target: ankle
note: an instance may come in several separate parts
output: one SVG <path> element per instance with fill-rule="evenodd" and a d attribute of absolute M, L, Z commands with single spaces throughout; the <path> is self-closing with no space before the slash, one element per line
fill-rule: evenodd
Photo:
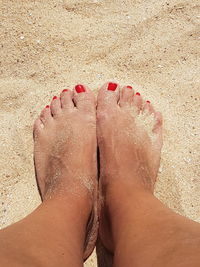
<path fill-rule="evenodd" d="M 137 202 L 140 198 L 144 198 L 147 196 L 155 197 L 153 195 L 153 190 L 142 185 L 134 181 L 133 182 L 127 179 L 113 179 L 109 181 L 108 180 L 107 178 L 106 183 L 101 184 L 102 195 L 103 195 L 107 205 L 110 206 L 116 205 L 120 207 L 121 205 L 123 206 L 125 202 L 129 203 L 130 202 Z"/>
<path fill-rule="evenodd" d="M 56 213 L 60 214 L 63 218 L 71 216 L 73 217 L 75 216 L 81 220 L 82 222 L 87 221 L 92 211 L 93 205 L 93 200 L 91 196 L 90 197 L 85 195 L 81 196 L 73 194 L 66 193 L 63 197 L 63 195 L 56 195 L 51 198 L 48 198 L 43 201 L 42 206 L 46 207 L 50 206 L 56 210 Z"/>

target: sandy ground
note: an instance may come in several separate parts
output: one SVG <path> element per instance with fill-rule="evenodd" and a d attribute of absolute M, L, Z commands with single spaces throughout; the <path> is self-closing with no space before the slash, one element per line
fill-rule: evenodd
<path fill-rule="evenodd" d="M 198 32 L 200 19 L 200 7 L 197 0 L 190 1 L 182 0 L 127 0 L 123 1 L 115 0 L 70 0 L 44 1 L 22 0 L 2 0 L 1 5 L 1 47 L 0 116 L 1 122 L 0 141 L 0 226 L 4 227 L 22 218 L 33 210 L 40 202 L 35 180 L 32 156 L 33 147 L 32 136 L 32 124 L 42 108 L 48 103 L 53 95 L 58 94 L 63 88 L 71 88 L 78 83 L 86 84 L 95 90 L 106 81 L 111 80 L 116 81 L 123 85 L 130 84 L 154 104 L 163 113 L 165 124 L 162 160 L 156 192 L 158 198 L 179 213 L 192 219 L 200 222 L 200 189 L 199 148 L 198 131 L 200 114 L 199 103 L 200 68 L 199 59 L 200 32 Z M 95 255 L 87 261 L 86 266 L 91 267 L 96 266 Z"/>

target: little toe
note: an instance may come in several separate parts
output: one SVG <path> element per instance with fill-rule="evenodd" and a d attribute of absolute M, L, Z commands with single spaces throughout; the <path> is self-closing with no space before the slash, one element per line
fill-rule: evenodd
<path fill-rule="evenodd" d="M 120 99 L 119 103 L 120 107 L 127 107 L 132 106 L 133 101 L 134 91 L 132 87 L 130 86 L 127 86 L 123 87 L 120 93 Z"/>
<path fill-rule="evenodd" d="M 40 119 L 44 125 L 49 122 L 52 118 L 50 107 L 48 104 L 42 111 L 40 115 Z"/>
<path fill-rule="evenodd" d="M 118 106 L 119 96 L 120 87 L 119 86 L 117 83 L 107 82 L 109 83 L 105 83 L 100 89 L 98 94 L 97 101 L 98 107 L 103 108 L 109 109 Z"/>
<path fill-rule="evenodd" d="M 74 95 L 73 99 L 77 108 L 77 109 L 82 110 L 88 112 L 96 112 L 96 102 L 95 97 L 92 91 L 87 87 L 83 85 L 79 84 L 75 86 L 74 91 Z"/>
<path fill-rule="evenodd" d="M 134 95 L 133 100 L 133 104 L 136 108 L 136 109 L 139 114 L 142 109 L 143 104 L 143 100 L 139 92 L 138 92 Z"/>
<path fill-rule="evenodd" d="M 68 89 L 64 89 L 60 95 L 60 97 L 61 105 L 62 109 L 72 109 L 74 108 L 74 104 L 72 98 L 72 91 Z"/>
<path fill-rule="evenodd" d="M 59 98 L 56 96 L 54 96 L 51 102 L 50 106 L 52 115 L 55 116 L 59 115 L 60 114 L 62 110 L 61 109 L 61 105 L 60 98 Z"/>
<path fill-rule="evenodd" d="M 41 121 L 40 117 L 36 119 L 33 126 L 33 135 L 35 139 L 42 130 L 43 130 L 44 126 L 43 122 Z"/>

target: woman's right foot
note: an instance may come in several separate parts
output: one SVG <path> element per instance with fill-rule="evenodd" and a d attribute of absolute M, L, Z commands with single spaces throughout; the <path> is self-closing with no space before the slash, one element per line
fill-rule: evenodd
<path fill-rule="evenodd" d="M 82 85 L 77 85 L 73 93 L 65 88 L 59 97 L 54 97 L 50 105 L 43 109 L 39 117 L 35 122 L 34 127 L 34 151 L 35 167 L 39 189 L 44 202 L 50 199 L 62 199 L 71 205 L 76 205 L 80 211 L 84 214 L 85 218 L 81 218 L 86 224 L 86 236 L 84 252 L 84 260 L 90 255 L 95 245 L 97 233 L 97 214 L 96 210 L 97 192 L 97 172 L 96 149 L 96 101 L 92 92 L 86 87 Z"/>
<path fill-rule="evenodd" d="M 101 202 L 100 237 L 105 247 L 111 251 L 113 250 L 113 241 L 111 216 L 117 216 L 117 210 L 122 210 L 126 211 L 129 203 L 125 201 L 129 195 L 137 194 L 141 192 L 146 192 L 152 195 L 160 163 L 160 157 L 162 145 L 162 117 L 160 113 L 155 111 L 153 107 L 149 101 L 144 102 L 140 94 L 135 92 L 129 85 L 122 88 L 121 93 L 118 85 L 113 83 L 107 83 L 100 89 L 98 97 L 97 116 L 97 135 L 100 152 L 100 196 Z"/>

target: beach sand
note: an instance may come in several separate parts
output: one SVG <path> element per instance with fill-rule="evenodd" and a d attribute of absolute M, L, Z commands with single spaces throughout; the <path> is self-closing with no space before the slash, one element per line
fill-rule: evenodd
<path fill-rule="evenodd" d="M 200 17 L 200 8 L 198 0 L 189 1 L 183 0 L 129 0 L 123 1 L 115 0 L 81 0 L 61 1 L 1 0 L 1 45 L 0 116 L 1 122 L 0 141 L 0 225 L 2 229 L 27 215 L 39 205 L 40 201 L 34 174 L 33 158 L 32 123 L 44 106 L 49 103 L 53 95 L 59 94 L 62 89 L 71 88 L 78 83 L 87 85 L 96 92 L 105 81 L 115 81 L 123 85 L 131 85 L 162 112 L 164 117 L 164 145 L 162 153 L 162 158 L 156 190 L 156 196 L 168 206 L 177 212 L 194 220 L 200 222 L 200 183 L 199 154 L 200 144 L 198 138 L 198 131 L 200 114 L 199 101 L 200 70 L 199 57 L 200 33 L 199 29 Z M 94 253 L 85 265 L 89 267 L 97 266 Z"/>

